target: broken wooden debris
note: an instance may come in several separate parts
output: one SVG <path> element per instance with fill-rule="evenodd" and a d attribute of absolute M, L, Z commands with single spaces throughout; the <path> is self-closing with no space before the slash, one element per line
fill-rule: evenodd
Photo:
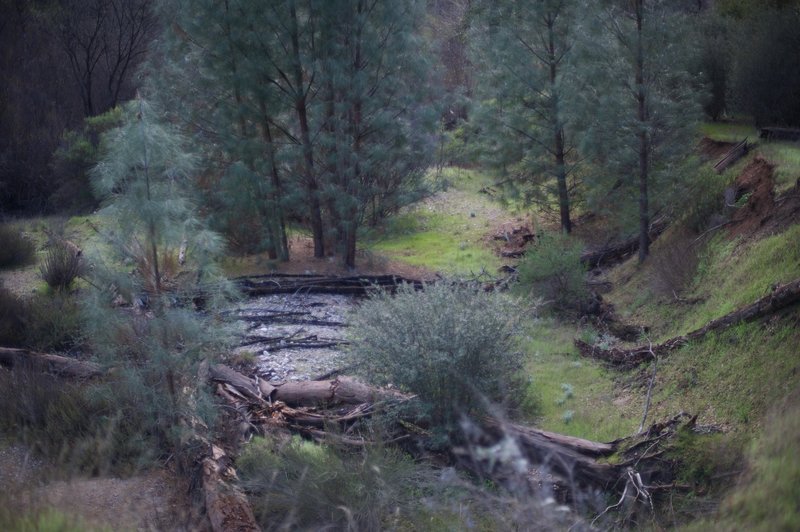
<path fill-rule="evenodd" d="M 294 276 L 282 275 L 271 275 L 267 276 L 252 276 L 233 279 L 248 296 L 258 296 L 278 294 L 325 294 L 363 296 L 368 295 L 372 290 L 381 289 L 393 291 L 403 284 L 409 284 L 418 289 L 423 287 L 423 281 L 392 275 L 337 277 L 298 275 Z"/>
<path fill-rule="evenodd" d="M 710 332 L 723 329 L 739 323 L 753 321 L 772 314 L 800 302 L 800 278 L 789 283 L 772 287 L 770 293 L 751 304 L 738 309 L 726 315 L 711 321 L 702 327 L 684 335 L 671 338 L 662 343 L 651 345 L 642 345 L 628 349 L 615 347 L 607 349 L 591 345 L 579 339 L 575 339 L 575 344 L 582 356 L 602 361 L 620 369 L 629 369 L 649 360 L 655 356 L 660 358 L 667 355 L 672 351 L 692 341 L 700 339 Z"/>
<path fill-rule="evenodd" d="M 734 146 L 727 154 L 714 165 L 714 170 L 719 174 L 734 164 L 748 153 L 750 147 L 748 143 L 748 138 L 745 138 Z"/>
<path fill-rule="evenodd" d="M 599 249 L 589 250 L 584 251 L 580 257 L 580 262 L 588 269 L 593 269 L 602 266 L 606 266 L 620 262 L 637 251 L 639 246 L 639 235 L 615 243 L 611 243 Z M 669 223 L 667 219 L 662 217 L 655 221 L 651 224 L 649 234 L 651 241 L 655 240 L 668 226 Z"/>

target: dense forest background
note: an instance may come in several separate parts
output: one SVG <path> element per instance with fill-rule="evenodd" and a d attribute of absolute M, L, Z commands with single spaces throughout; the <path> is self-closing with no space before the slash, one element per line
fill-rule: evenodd
<path fill-rule="evenodd" d="M 2 0 L 0 72 L 4 73 L 0 97 L 0 204 L 3 212 L 30 213 L 85 210 L 96 205 L 81 185 L 88 167 L 95 161 L 99 132 L 108 127 L 91 120 L 133 97 L 164 61 L 164 39 L 180 26 L 167 23 L 170 2 L 105 0 L 74 1 Z M 702 104 L 708 119 L 717 120 L 746 115 L 760 125 L 798 125 L 800 118 L 796 95 L 800 81 L 797 53 L 796 3 L 786 0 L 772 0 L 768 2 L 689 0 L 671 4 L 672 17 L 689 17 L 680 24 L 692 23 L 676 52 L 693 64 L 686 66 L 703 88 Z M 384 43 L 391 47 L 414 46 L 417 73 L 407 73 L 414 81 L 413 91 L 427 93 L 408 95 L 419 109 L 433 110 L 441 123 L 430 131 L 444 144 L 465 136 L 476 117 L 478 102 L 496 97 L 505 104 L 523 94 L 488 94 L 479 87 L 496 80 L 480 62 L 481 57 L 497 67 L 504 60 L 491 53 L 502 53 L 502 36 L 481 25 L 491 24 L 480 1 L 429 1 L 424 9 L 410 14 L 405 31 L 420 43 Z M 607 91 L 609 80 L 595 77 L 591 83 L 597 91 Z M 494 15 L 499 26 L 513 22 L 499 9 Z M 236 50 L 218 50 L 235 62 Z M 596 39 L 582 22 L 583 38 Z M 149 73 L 141 68 L 148 56 L 152 67 Z M 203 7 L 198 3 L 198 24 L 202 25 Z M 221 47 L 220 35 L 206 35 Z M 491 124 L 480 124 L 486 134 Z M 575 16 L 565 13 L 562 20 Z"/>

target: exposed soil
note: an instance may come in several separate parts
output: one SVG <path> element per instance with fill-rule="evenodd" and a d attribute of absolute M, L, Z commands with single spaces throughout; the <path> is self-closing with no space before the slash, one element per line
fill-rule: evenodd
<path fill-rule="evenodd" d="M 498 256 L 506 258 L 516 258 L 521 257 L 529 243 L 535 240 L 535 234 L 531 229 L 527 221 L 519 217 L 502 222 L 493 228 L 486 236 L 483 240 L 488 247 L 491 247 Z"/>
<path fill-rule="evenodd" d="M 772 216 L 775 207 L 774 192 L 774 166 L 761 156 L 756 156 L 744 169 L 736 179 L 734 186 L 736 190 L 735 197 L 737 202 L 741 202 L 745 195 L 749 195 L 745 203 L 736 209 L 731 217 L 732 225 L 729 232 L 733 236 L 749 236 L 760 230 Z"/>
<path fill-rule="evenodd" d="M 698 144 L 697 148 L 702 157 L 707 160 L 716 160 L 721 158 L 727 154 L 737 143 L 719 141 L 704 137 Z"/>
<path fill-rule="evenodd" d="M 88 527 L 113 530 L 206 530 L 207 526 L 204 519 L 196 514 L 188 497 L 188 484 L 167 471 L 153 471 L 128 478 L 103 477 L 97 478 L 75 478 L 68 480 L 47 481 L 45 476 L 50 468 L 32 452 L 19 444 L 8 445 L 0 444 L 0 482 L 4 495 L 2 503 L 19 515 L 52 509 Z"/>

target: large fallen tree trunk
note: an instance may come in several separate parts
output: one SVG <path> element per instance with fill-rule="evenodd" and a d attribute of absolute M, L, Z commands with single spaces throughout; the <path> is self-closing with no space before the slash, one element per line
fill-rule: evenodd
<path fill-rule="evenodd" d="M 260 379 L 251 379 L 224 365 L 218 364 L 209 368 L 209 376 L 213 381 L 227 386 L 232 391 L 250 400 L 272 403 L 279 401 L 291 407 L 315 405 L 333 406 L 342 405 L 355 405 L 387 400 L 406 400 L 411 397 L 393 390 L 370 386 L 350 377 L 340 376 L 329 380 L 270 383 Z"/>
<path fill-rule="evenodd" d="M 610 244 L 600 249 L 584 251 L 580 257 L 580 262 L 590 269 L 620 262 L 637 251 L 639 244 L 639 236 L 635 236 L 622 241 Z M 661 218 L 651 223 L 649 234 L 651 241 L 656 239 L 668 226 L 668 222 L 665 218 Z"/>
<path fill-rule="evenodd" d="M 620 369 L 629 369 L 656 357 L 662 357 L 691 341 L 700 339 L 710 332 L 723 329 L 739 323 L 753 321 L 772 314 L 800 302 L 800 278 L 789 283 L 775 287 L 770 294 L 759 299 L 753 303 L 712 321 L 704 326 L 685 335 L 674 337 L 662 343 L 656 344 L 642 345 L 629 349 L 618 348 L 606 349 L 591 345 L 577 338 L 575 344 L 582 356 L 600 360 Z"/>
<path fill-rule="evenodd" d="M 721 173 L 734 164 L 748 153 L 750 147 L 748 143 L 748 138 L 745 139 L 736 144 L 725 156 L 714 165 L 714 169 L 718 174 Z"/>
<path fill-rule="evenodd" d="M 88 379 L 100 376 L 104 373 L 101 367 L 97 364 L 63 356 L 13 348 L 0 347 L 0 365 L 12 368 L 24 367 L 44 372 L 51 373 L 69 378 Z"/>

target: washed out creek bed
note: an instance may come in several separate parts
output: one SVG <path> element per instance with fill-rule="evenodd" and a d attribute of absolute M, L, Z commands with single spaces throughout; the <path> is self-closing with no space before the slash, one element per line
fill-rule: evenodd
<path fill-rule="evenodd" d="M 242 324 L 242 341 L 236 352 L 248 351 L 256 355 L 256 367 L 259 377 L 269 381 L 296 381 L 311 380 L 340 369 L 344 366 L 342 351 L 346 343 L 345 334 L 347 313 L 356 303 L 354 296 L 298 293 L 269 295 L 252 298 L 241 304 L 232 312 Z"/>

